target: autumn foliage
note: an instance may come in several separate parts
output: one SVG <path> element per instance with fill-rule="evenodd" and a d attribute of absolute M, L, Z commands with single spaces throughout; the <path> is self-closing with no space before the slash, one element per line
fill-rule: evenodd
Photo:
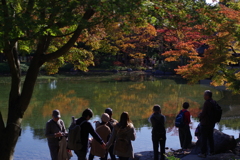
<path fill-rule="evenodd" d="M 180 20 L 175 28 L 166 27 L 157 31 L 164 37 L 164 40 L 170 49 L 163 54 L 166 58 L 165 61 L 180 61 L 181 64 L 175 71 L 184 78 L 188 79 L 190 83 L 195 83 L 202 79 L 211 78 L 213 80 L 212 84 L 216 86 L 220 85 L 224 85 L 236 92 L 240 92 L 239 80 L 240 80 L 238 68 L 231 67 L 231 64 L 236 64 L 240 61 L 239 54 L 237 53 L 239 46 L 239 33 L 238 35 L 240 19 L 239 20 L 240 13 L 240 9 L 234 5 L 229 4 L 228 6 L 222 5 L 220 3 L 219 7 L 210 7 L 210 6 L 196 10 L 197 14 L 193 15 L 188 14 L 185 18 L 184 21 Z"/>

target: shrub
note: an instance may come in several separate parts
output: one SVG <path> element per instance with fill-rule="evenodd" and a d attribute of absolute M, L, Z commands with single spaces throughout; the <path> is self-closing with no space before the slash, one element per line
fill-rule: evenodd
<path fill-rule="evenodd" d="M 7 74 L 5 73 L 10 73 L 10 69 L 8 63 L 4 62 L 5 63 L 0 63 L 0 73 Z M 21 71 L 23 72 L 27 72 L 27 71 L 29 67 L 27 63 L 21 63 L 20 66 Z"/>

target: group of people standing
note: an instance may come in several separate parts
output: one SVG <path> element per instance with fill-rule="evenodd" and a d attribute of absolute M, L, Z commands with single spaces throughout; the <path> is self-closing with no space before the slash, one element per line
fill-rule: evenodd
<path fill-rule="evenodd" d="M 93 117 L 93 113 L 91 109 L 87 109 L 82 112 L 82 117 L 76 120 L 76 125 L 80 125 L 82 129 L 79 135 L 81 140 L 82 146 L 81 150 L 74 150 L 74 151 L 78 158 L 78 160 L 86 160 L 88 149 L 90 143 L 91 150 L 89 154 L 89 160 L 93 160 L 94 156 L 98 156 L 102 160 L 107 160 L 108 154 L 109 153 L 112 160 L 116 160 L 116 154 L 120 160 L 127 160 L 134 157 L 133 149 L 131 141 L 134 141 L 136 137 L 135 129 L 131 121 L 127 112 L 123 112 L 120 117 L 120 122 L 112 118 L 112 108 L 107 108 L 101 117 L 101 122 L 97 121 L 94 121 L 96 127 L 95 131 L 93 127 L 89 121 Z M 63 137 L 67 137 L 66 129 L 64 123 L 60 118 L 60 110 L 54 110 L 52 114 L 52 119 L 47 122 L 46 127 L 46 132 L 45 134 L 48 140 L 48 144 L 52 160 L 65 160 L 70 158 L 66 155 L 61 153 L 62 152 L 61 147 L 63 141 L 67 140 Z M 89 140 L 89 133 L 93 138 Z M 64 152 L 67 153 L 67 151 Z"/>
<path fill-rule="evenodd" d="M 79 134 L 81 141 L 83 147 L 79 150 L 74 150 L 79 160 L 85 160 L 88 152 L 88 148 L 91 147 L 88 159 L 93 160 L 94 156 L 98 156 L 102 160 L 107 160 L 108 154 L 109 154 L 112 160 L 116 160 L 116 156 L 118 156 L 120 160 L 127 160 L 134 157 L 132 142 L 136 139 L 136 132 L 127 112 L 121 114 L 119 122 L 112 118 L 113 112 L 111 108 L 107 108 L 101 117 L 101 121 L 94 121 L 96 127 L 95 131 L 89 120 L 93 117 L 93 113 L 91 109 L 83 110 L 82 117 L 76 120 L 76 125 L 82 126 Z M 52 112 L 52 119 L 47 122 L 46 127 L 46 132 L 45 134 L 48 140 L 48 144 L 52 160 L 65 160 L 70 159 L 67 153 L 67 132 L 64 123 L 61 118 L 59 109 Z M 205 91 L 204 95 L 205 101 L 203 109 L 199 116 L 200 119 L 202 147 L 202 153 L 198 155 L 203 158 L 205 158 L 207 154 L 207 141 L 209 141 L 210 149 L 210 154 L 214 154 L 213 135 L 213 131 L 215 123 L 211 120 L 210 113 L 213 112 L 212 97 L 212 91 Z M 165 154 L 166 132 L 165 125 L 166 119 L 164 115 L 162 114 L 160 105 L 153 105 L 153 114 L 148 118 L 152 126 L 152 139 L 154 155 L 154 160 L 159 160 L 159 145 L 160 147 L 160 159 L 165 160 Z M 184 126 L 179 128 L 179 137 L 181 146 L 183 150 L 187 150 L 191 146 L 192 138 L 189 125 L 191 123 L 190 116 L 190 112 L 188 111 L 189 103 L 185 101 L 183 108 L 180 112 L 184 112 Z M 93 138 L 89 140 L 89 133 Z"/>

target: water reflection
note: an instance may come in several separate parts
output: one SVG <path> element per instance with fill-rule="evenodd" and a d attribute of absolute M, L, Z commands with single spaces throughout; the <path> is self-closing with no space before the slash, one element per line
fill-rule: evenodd
<path fill-rule="evenodd" d="M 78 117 L 81 115 L 82 110 L 89 107 L 94 110 L 95 116 L 101 115 L 105 108 L 111 107 L 114 111 L 114 118 L 118 119 L 122 111 L 128 111 L 134 123 L 136 128 L 140 130 L 144 126 L 149 126 L 147 119 L 152 112 L 152 105 L 157 103 L 161 105 L 163 114 L 166 115 L 167 119 L 166 125 L 171 133 L 177 129 L 173 126 L 176 114 L 181 110 L 182 103 L 186 101 L 190 103 L 190 111 L 193 118 L 196 118 L 200 111 L 204 101 L 202 95 L 204 90 L 209 89 L 213 90 L 214 97 L 222 106 L 224 110 L 223 116 L 231 117 L 234 114 L 238 114 L 238 108 L 236 99 L 239 98 L 239 95 L 231 96 L 231 100 L 229 100 L 230 93 L 226 91 L 221 91 L 206 85 L 187 85 L 183 80 L 178 78 L 172 79 L 157 78 L 150 76 L 137 75 L 135 76 L 114 77 L 109 79 L 96 79 L 92 78 L 85 80 L 72 80 L 67 82 L 63 80 L 49 82 L 49 84 L 54 84 L 57 88 L 54 90 L 46 90 L 46 87 L 37 87 L 30 108 L 25 115 L 26 121 L 37 113 L 38 119 L 43 126 L 39 128 L 44 128 L 44 125 L 52 110 L 58 108 L 62 113 L 63 117 L 66 121 L 66 125 L 69 125 L 71 115 Z M 237 125 L 234 120 L 224 120 L 220 124 L 233 125 L 232 122 Z M 36 121 L 33 125 L 30 121 L 28 124 L 31 128 L 36 128 Z M 47 93 L 44 95 L 41 93 Z M 41 84 L 42 86 L 46 84 Z"/>
<path fill-rule="evenodd" d="M 33 139 L 45 140 L 43 141 L 47 142 L 47 140 L 45 136 L 45 129 L 40 128 L 42 129 L 36 129 L 32 128 L 34 129 L 31 128 L 32 133 L 33 135 Z"/>
<path fill-rule="evenodd" d="M 56 82 L 57 84 L 57 80 L 54 80 L 49 83 L 49 88 L 52 89 L 56 89 L 57 87 Z"/>
<path fill-rule="evenodd" d="M 203 91 L 208 89 L 212 90 L 214 97 L 223 108 L 224 111 L 223 116 L 224 117 L 218 127 L 221 131 L 226 131 L 231 134 L 236 131 L 239 131 L 240 121 L 235 117 L 240 115 L 239 106 L 240 108 L 240 95 L 233 95 L 228 91 L 224 91 L 205 85 L 187 85 L 185 81 L 179 78 L 158 78 L 150 76 L 138 75 L 134 76 L 118 76 L 101 78 L 91 77 L 75 78 L 64 80 L 41 81 L 41 83 L 36 84 L 36 86 L 30 106 L 25 114 L 22 126 L 25 131 L 28 131 L 29 127 L 34 138 L 45 142 L 44 132 L 45 124 L 51 117 L 51 111 L 57 108 L 61 111 L 61 114 L 66 126 L 69 126 L 71 121 L 71 116 L 80 117 L 82 111 L 86 108 L 91 108 L 95 115 L 94 119 L 98 119 L 105 109 L 106 108 L 111 107 L 114 112 L 113 117 L 118 120 L 122 111 L 128 111 L 133 122 L 138 131 L 138 135 L 139 137 L 135 143 L 137 152 L 145 147 L 145 149 L 151 148 L 151 143 L 147 144 L 144 139 L 144 136 L 150 136 L 150 125 L 146 119 L 152 114 L 152 106 L 159 103 L 162 107 L 162 111 L 167 119 L 166 124 L 168 136 L 173 136 L 166 141 L 169 143 L 178 140 L 178 132 L 174 125 L 175 116 L 179 111 L 181 109 L 182 103 L 186 101 L 190 103 L 190 111 L 195 124 L 191 127 L 193 132 L 197 124 L 197 116 L 201 110 L 203 102 Z M 6 106 L 7 100 L 7 96 L 2 96 L 0 99 L 0 109 L 6 117 L 7 110 Z M 7 95 L 9 91 L 9 86 L 5 85 L 1 85 L 1 95 Z M 141 143 L 145 143 L 146 146 L 143 147 Z M 174 142 L 169 145 L 176 145 Z M 28 142 L 21 142 L 25 144 Z"/>

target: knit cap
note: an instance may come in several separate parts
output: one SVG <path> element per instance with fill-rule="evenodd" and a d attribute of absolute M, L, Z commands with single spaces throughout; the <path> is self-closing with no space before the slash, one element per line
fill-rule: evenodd
<path fill-rule="evenodd" d="M 101 117 L 101 120 L 104 122 L 109 122 L 110 118 L 108 114 L 107 113 L 103 113 Z"/>

